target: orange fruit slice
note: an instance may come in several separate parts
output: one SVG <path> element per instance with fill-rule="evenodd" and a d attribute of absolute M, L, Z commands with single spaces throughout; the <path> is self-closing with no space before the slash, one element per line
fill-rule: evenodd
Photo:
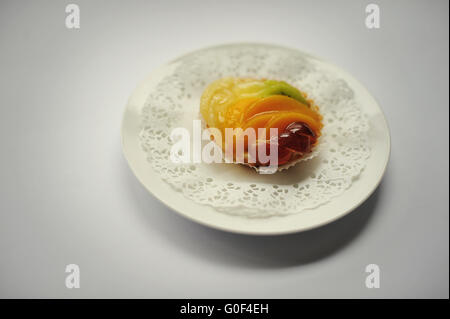
<path fill-rule="evenodd" d="M 248 128 L 254 128 L 257 133 L 258 128 L 265 128 L 267 123 L 278 113 L 274 112 L 266 112 L 268 113 L 258 114 L 256 115 L 251 118 L 243 125 L 242 129 L 244 130 Z"/>
<path fill-rule="evenodd" d="M 300 112 L 316 120 L 320 120 L 320 115 L 312 109 L 296 100 L 286 96 L 280 95 L 274 95 L 262 99 L 250 105 L 246 108 L 242 117 L 241 121 L 244 122 L 253 116 L 260 113 L 268 112 L 283 111 Z"/>

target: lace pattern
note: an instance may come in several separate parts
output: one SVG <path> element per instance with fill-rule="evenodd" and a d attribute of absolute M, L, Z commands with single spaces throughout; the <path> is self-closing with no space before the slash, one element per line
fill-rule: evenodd
<path fill-rule="evenodd" d="M 355 100 L 352 88 L 343 80 L 325 69 L 313 58 L 300 52 L 271 46 L 249 44 L 224 46 L 198 51 L 173 62 L 176 66 L 150 91 L 142 113 L 142 127 L 139 137 L 141 146 L 154 170 L 158 172 L 163 180 L 185 196 L 198 203 L 212 206 L 222 213 L 262 218 L 272 216 L 299 213 L 326 203 L 346 190 L 363 170 L 370 153 L 367 135 L 369 127 L 368 122 Z M 225 76 L 264 78 L 283 80 L 297 87 L 308 94 L 320 108 L 324 125 L 317 149 L 305 160 L 288 169 L 269 175 L 262 175 L 247 167 L 235 164 L 179 164 L 171 162 L 169 155 L 173 142 L 170 138 L 170 132 L 177 127 L 184 127 L 192 131 L 192 119 L 201 119 L 198 111 L 201 94 L 208 83 Z"/>

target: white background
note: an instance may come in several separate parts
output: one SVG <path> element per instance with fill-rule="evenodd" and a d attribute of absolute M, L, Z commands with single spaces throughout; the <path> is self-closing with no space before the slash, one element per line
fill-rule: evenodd
<path fill-rule="evenodd" d="M 0 297 L 146 297 L 150 298 L 241 297 L 297 298 L 304 297 L 449 297 L 449 170 L 448 150 L 449 108 L 448 89 L 449 21 L 447 1 L 376 1 L 381 7 L 381 29 L 371 31 L 364 26 L 366 1 L 197 1 L 75 1 L 81 8 L 81 30 L 65 29 L 65 1 L 1 1 L 0 6 L 0 139 L 2 150 L 0 174 Z M 376 193 L 359 209 L 333 224 L 304 233 L 277 237 L 254 237 L 225 233 L 194 224 L 164 207 L 140 185 L 129 169 L 121 151 L 120 140 L 121 117 L 127 100 L 135 86 L 157 66 L 189 51 L 212 45 L 243 41 L 274 43 L 293 47 L 318 55 L 346 69 L 365 84 L 379 102 L 389 122 L 392 136 L 392 156 L 385 178 Z M 69 290 L 65 286 L 65 264 L 76 263 L 81 267 L 81 288 Z M 381 289 L 365 288 L 365 265 L 377 263 L 381 269 Z"/>

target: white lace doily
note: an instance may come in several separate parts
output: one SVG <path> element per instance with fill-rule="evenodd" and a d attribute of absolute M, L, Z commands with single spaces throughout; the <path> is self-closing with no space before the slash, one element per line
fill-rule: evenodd
<path fill-rule="evenodd" d="M 298 51 L 269 46 L 248 44 L 224 46 L 199 51 L 183 57 L 173 62 L 174 66 L 149 94 L 142 114 L 141 131 L 139 136 L 141 147 L 146 153 L 149 164 L 157 171 L 163 180 L 190 199 L 201 204 L 209 205 L 224 213 L 252 217 L 265 217 L 298 213 L 326 203 L 349 188 L 362 171 L 370 154 L 367 136 L 368 122 L 354 98 L 354 93 L 347 83 L 328 70 L 316 59 Z M 324 125 L 320 140 L 318 156 L 272 175 L 262 175 L 247 167 L 235 164 L 174 164 L 169 158 L 170 150 L 174 142 L 170 138 L 170 132 L 177 127 L 184 127 L 192 132 L 192 121 L 199 118 L 199 100 L 204 89 L 210 82 L 226 76 L 265 78 L 285 81 L 307 93 L 320 108 Z"/>

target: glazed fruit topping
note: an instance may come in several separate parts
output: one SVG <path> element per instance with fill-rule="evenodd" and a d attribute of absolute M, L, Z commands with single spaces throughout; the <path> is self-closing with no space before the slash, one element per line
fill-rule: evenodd
<path fill-rule="evenodd" d="M 306 123 L 300 122 L 294 122 L 289 125 L 286 128 L 279 136 L 278 139 L 279 146 L 287 149 L 293 152 L 298 153 L 304 154 L 310 152 L 312 147 L 315 143 L 317 139 L 316 135 L 310 127 Z"/>

